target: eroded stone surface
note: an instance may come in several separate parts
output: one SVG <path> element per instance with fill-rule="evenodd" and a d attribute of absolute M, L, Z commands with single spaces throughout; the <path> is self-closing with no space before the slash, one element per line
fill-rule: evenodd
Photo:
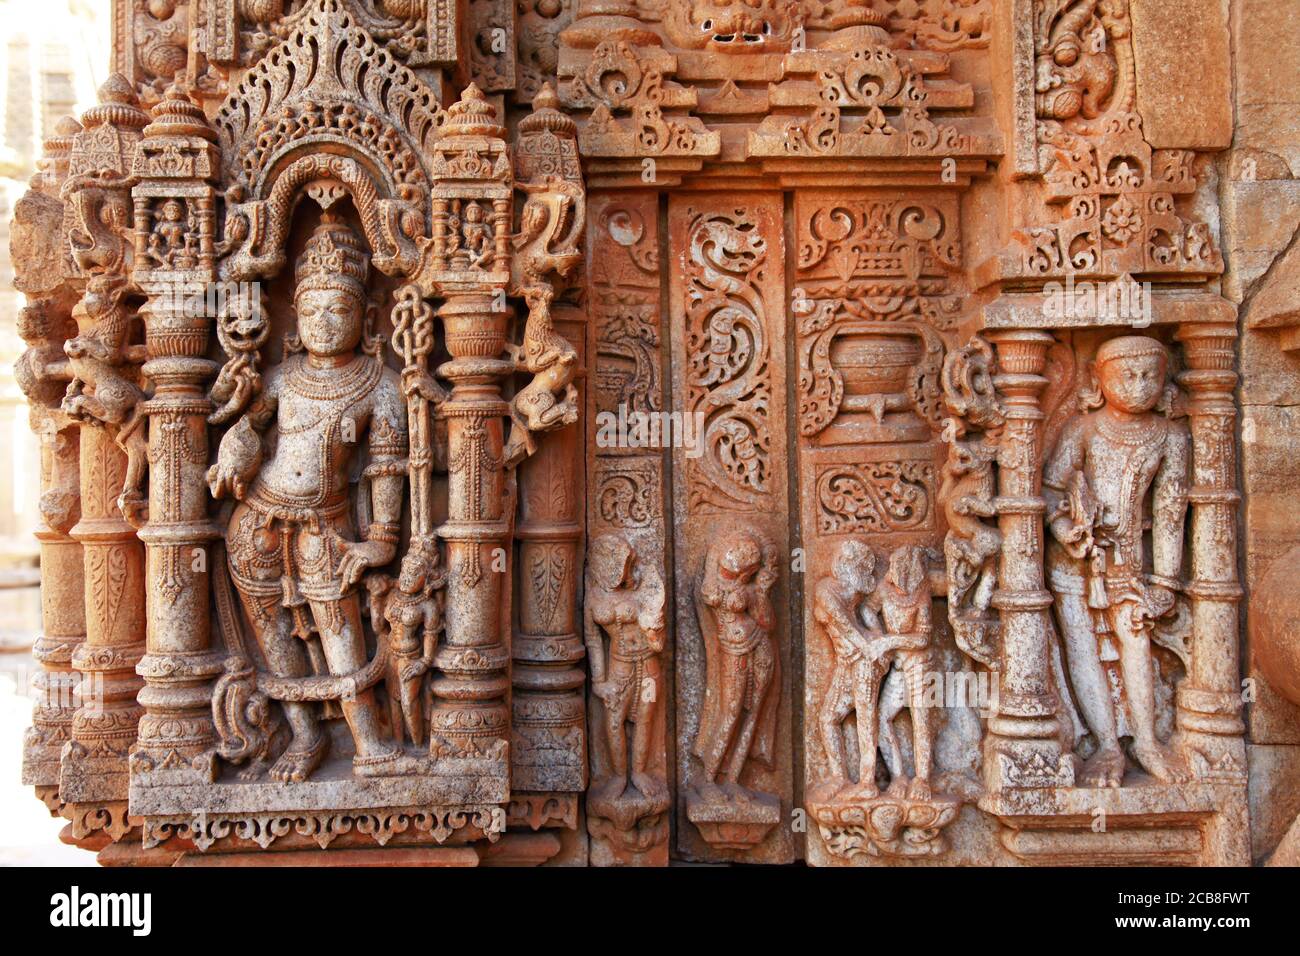
<path fill-rule="evenodd" d="M 1300 733 L 1297 612 L 1285 581 L 1300 534 L 1294 511 L 1297 362 L 1294 3 L 983 0 L 376 2 L 182 3 L 125 6 L 101 102 L 53 136 L 11 233 L 26 352 L 16 371 L 43 443 L 41 697 L 24 753 L 23 779 L 105 863 L 374 860 L 437 865 L 667 865 L 671 860 L 830 865 L 1241 864 L 1295 859 L 1294 788 Z"/>

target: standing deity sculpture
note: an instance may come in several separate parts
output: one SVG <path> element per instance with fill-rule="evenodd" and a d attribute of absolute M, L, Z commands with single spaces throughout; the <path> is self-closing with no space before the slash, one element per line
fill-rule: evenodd
<path fill-rule="evenodd" d="M 311 236 L 296 268 L 296 341 L 301 348 L 268 373 L 262 394 L 222 439 L 218 460 L 207 476 L 213 496 L 237 498 L 225 537 L 230 573 L 264 660 L 275 677 L 295 679 L 322 676 L 349 678 L 336 688 L 281 701 L 293 737 L 270 771 L 275 780 L 304 781 L 323 760 L 329 741 L 316 700 L 338 699 L 355 743 L 354 771 L 361 776 L 408 772 L 411 759 L 383 733 L 372 687 L 383 668 L 368 660 L 357 585 L 368 570 L 388 565 L 397 555 L 407 443 L 406 410 L 398 378 L 378 357 L 362 350 L 368 257 L 350 228 L 326 215 Z M 364 436 L 368 436 L 369 528 L 357 541 L 348 477 Z"/>
<path fill-rule="evenodd" d="M 608 772 L 594 781 L 589 795 L 589 812 L 612 821 L 620 831 L 633 831 L 641 820 L 652 821 L 668 809 L 670 798 L 662 767 L 656 767 L 655 742 L 663 733 L 665 692 L 661 658 L 666 639 L 665 594 L 663 583 L 651 569 L 641 566 L 632 545 L 619 534 L 606 534 L 590 543 L 589 558 L 596 586 L 588 590 L 586 611 L 589 621 L 586 636 L 593 695 L 601 701 Z M 608 639 L 607 648 L 599 635 L 603 632 Z"/>
<path fill-rule="evenodd" d="M 1134 758 L 1149 774 L 1165 782 L 1185 781 L 1189 776 L 1179 757 L 1157 738 L 1157 680 L 1152 645 L 1169 639 L 1161 623 L 1175 614 L 1183 556 L 1184 520 L 1187 507 L 1190 439 L 1186 426 L 1156 408 L 1173 402 L 1165 345 L 1146 336 L 1124 336 L 1104 342 L 1096 356 L 1095 371 L 1099 392 L 1090 402 L 1096 409 L 1069 422 L 1045 465 L 1043 481 L 1051 536 L 1045 561 L 1075 697 L 1098 748 L 1083 767 L 1082 781 L 1089 786 L 1119 787 L 1126 766 L 1120 739 L 1126 724 Z M 1122 695 L 1114 695 L 1104 662 L 1117 657 Z"/>

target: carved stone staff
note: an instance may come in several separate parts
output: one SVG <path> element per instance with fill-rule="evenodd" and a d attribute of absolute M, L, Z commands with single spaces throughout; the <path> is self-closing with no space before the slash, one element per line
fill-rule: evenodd
<path fill-rule="evenodd" d="M 410 440 L 409 453 L 409 475 L 411 490 L 412 540 L 425 545 L 433 540 L 434 530 L 432 512 L 432 475 L 433 463 L 431 405 L 439 404 L 445 397 L 441 389 L 428 373 L 428 359 L 434 344 L 433 310 L 421 297 L 417 286 L 407 284 L 398 291 L 395 309 L 393 343 L 395 350 L 403 357 L 403 388 L 407 397 Z"/>

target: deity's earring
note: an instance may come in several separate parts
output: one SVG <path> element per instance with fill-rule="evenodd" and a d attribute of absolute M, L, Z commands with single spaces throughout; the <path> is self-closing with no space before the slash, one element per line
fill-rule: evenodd
<path fill-rule="evenodd" d="M 378 305 L 372 302 L 366 302 L 364 306 L 362 341 L 362 352 L 378 359 L 382 358 L 383 351 L 386 340 L 384 336 L 377 331 L 379 310 Z"/>

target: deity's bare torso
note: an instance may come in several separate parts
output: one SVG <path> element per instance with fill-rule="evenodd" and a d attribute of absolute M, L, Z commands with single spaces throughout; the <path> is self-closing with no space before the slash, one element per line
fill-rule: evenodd
<path fill-rule="evenodd" d="M 372 445 L 383 432 L 401 428 L 402 399 L 396 374 L 368 355 L 359 355 L 343 366 L 315 367 L 306 357 L 293 357 L 270 374 L 264 399 L 275 409 L 276 425 L 269 435 L 273 450 L 253 486 L 254 494 L 307 506 L 331 503 L 346 492 L 360 438 L 370 431 Z"/>

